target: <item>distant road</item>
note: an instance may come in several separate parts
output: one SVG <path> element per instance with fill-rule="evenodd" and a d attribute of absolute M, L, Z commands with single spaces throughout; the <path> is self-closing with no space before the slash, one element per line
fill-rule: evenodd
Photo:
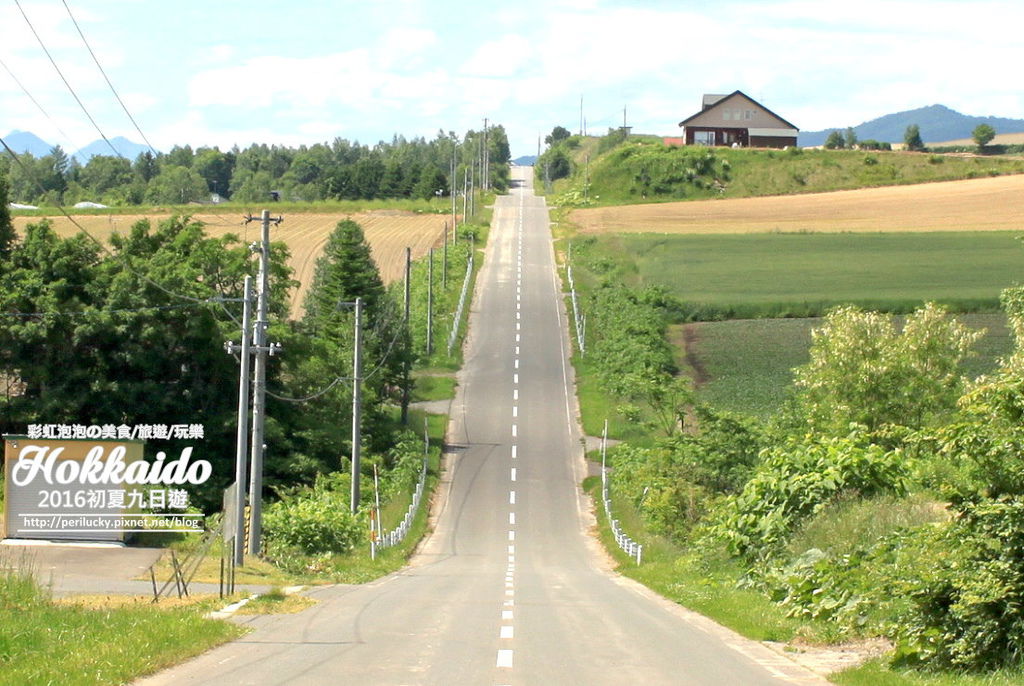
<path fill-rule="evenodd" d="M 496 201 L 495 218 L 473 308 L 465 367 L 450 426 L 453 458 L 437 528 L 409 568 L 367 585 L 326 587 L 311 593 L 322 602 L 301 614 L 251 619 L 254 633 L 141 683 L 147 684 L 307 684 L 552 685 L 670 685 L 748 686 L 827 683 L 763 646 L 741 638 L 603 569 L 596 541 L 585 532 L 593 521 L 578 486 L 583 476 L 582 453 L 574 410 L 565 322 L 544 200 L 533 195 L 531 168 L 513 168 L 520 187 Z"/>
<path fill-rule="evenodd" d="M 1020 201 L 1024 188 L 1024 174 L 987 178 L 807 194 L 678 202 L 581 209 L 573 211 L 569 217 L 586 233 L 644 232 L 691 234 L 789 232 L 845 232 L 1019 230 L 1024 223 L 1024 205 Z"/>

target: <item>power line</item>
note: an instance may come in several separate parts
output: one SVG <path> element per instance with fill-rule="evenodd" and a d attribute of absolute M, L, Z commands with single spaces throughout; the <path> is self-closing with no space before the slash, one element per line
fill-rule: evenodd
<path fill-rule="evenodd" d="M 66 0 L 62 0 L 66 10 L 88 51 L 100 72 L 103 76 L 115 97 L 141 137 L 142 137 L 154 156 L 158 156 L 159 154 L 142 131 L 116 90 L 85 37 Z"/>
<path fill-rule="evenodd" d="M 68 213 L 62 205 L 58 202 L 57 207 L 61 214 L 110 256 L 120 261 L 124 269 L 138 278 L 154 286 L 166 294 L 173 297 L 196 303 L 207 303 L 210 299 L 198 298 L 174 292 L 146 276 L 137 272 L 130 267 L 122 255 L 113 252 L 101 241 L 90 233 L 76 220 Z M 20 167 L 22 171 L 44 194 L 46 190 L 38 180 L 33 177 L 22 161 L 1 136 L 0 143 L 16 164 Z"/>
<path fill-rule="evenodd" d="M 19 0 L 14 0 L 18 8 L 40 46 L 65 85 L 89 120 L 103 139 L 114 153 L 115 157 L 123 157 L 110 142 L 81 100 L 58 66 L 56 62 L 47 48 L 22 7 Z"/>
<path fill-rule="evenodd" d="M 56 311 L 46 312 L 0 312 L 0 317 L 18 318 L 73 317 L 116 314 L 133 313 L 148 311 L 161 311 L 191 308 L 208 303 L 197 303 L 161 306 L 144 306 L 133 308 L 105 309 L 92 308 L 74 312 L 65 311 L 61 312 Z"/>
<path fill-rule="evenodd" d="M 25 94 L 46 118 L 57 130 L 72 147 L 76 147 L 70 136 L 65 132 L 34 97 L 15 75 L 9 67 L 0 58 L 0 64 L 8 74 Z"/>

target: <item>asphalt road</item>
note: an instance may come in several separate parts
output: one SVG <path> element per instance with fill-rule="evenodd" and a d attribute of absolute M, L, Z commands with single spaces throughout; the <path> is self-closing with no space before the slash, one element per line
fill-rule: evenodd
<path fill-rule="evenodd" d="M 149 684 L 436 684 L 440 685 L 685 684 L 741 685 L 826 683 L 779 654 L 725 630 L 606 570 L 596 544 L 586 531 L 594 522 L 579 487 L 584 467 L 572 393 L 564 310 L 556 275 L 546 205 L 531 192 L 531 168 L 513 168 L 523 185 L 497 201 L 487 253 L 471 315 L 470 338 L 458 397 L 454 403 L 449 440 L 454 446 L 437 527 L 409 568 L 367 585 L 327 587 L 310 593 L 322 602 L 299 615 L 254 618 L 250 635 L 140 683 Z"/>

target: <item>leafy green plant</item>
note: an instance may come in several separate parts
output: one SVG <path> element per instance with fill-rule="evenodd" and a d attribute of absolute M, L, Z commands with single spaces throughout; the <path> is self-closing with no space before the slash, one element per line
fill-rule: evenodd
<path fill-rule="evenodd" d="M 362 518 L 351 514 L 348 501 L 348 475 L 335 473 L 327 476 L 318 476 L 314 485 L 283 496 L 281 500 L 270 505 L 264 513 L 265 538 L 272 557 L 275 550 L 293 548 L 306 554 L 345 553 L 353 548 L 367 528 Z"/>
<path fill-rule="evenodd" d="M 854 491 L 867 495 L 889 492 L 902 493 L 905 489 L 906 467 L 900 450 L 888 451 L 877 445 L 868 443 L 863 433 L 856 431 L 845 437 L 817 437 L 811 435 L 789 439 L 785 444 L 763 450 L 761 465 L 739 494 L 727 499 L 712 530 L 726 542 L 733 553 L 752 559 L 771 557 L 779 552 L 800 522 L 817 512 L 840 493 Z"/>

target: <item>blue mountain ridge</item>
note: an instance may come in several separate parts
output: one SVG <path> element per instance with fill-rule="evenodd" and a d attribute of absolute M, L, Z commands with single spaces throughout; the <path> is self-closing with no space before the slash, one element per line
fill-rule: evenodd
<path fill-rule="evenodd" d="M 15 130 L 4 137 L 4 140 L 11 149 L 16 153 L 21 154 L 27 152 L 38 158 L 47 155 L 53 146 L 32 133 L 24 131 Z"/>
<path fill-rule="evenodd" d="M 902 143 L 906 127 L 914 123 L 919 126 L 922 139 L 926 144 L 971 138 L 973 129 L 980 124 L 987 123 L 998 133 L 1015 133 L 1024 132 L 1024 120 L 990 116 L 977 116 L 965 115 L 940 104 L 889 114 L 852 127 L 859 140 L 871 139 L 893 143 Z M 817 131 L 801 131 L 797 140 L 800 146 L 821 146 L 833 130 L 844 132 L 848 125 Z"/>
<path fill-rule="evenodd" d="M 45 141 L 33 133 L 24 131 L 14 130 L 3 139 L 13 151 L 20 154 L 27 152 L 38 158 L 48 155 L 55 145 Z M 114 156 L 113 152 L 104 140 L 99 139 L 68 156 L 76 159 L 80 164 L 84 164 L 92 157 L 96 155 Z M 122 156 L 133 161 L 140 153 L 150 150 L 148 146 L 136 143 L 120 136 L 110 139 L 111 146 Z"/>

